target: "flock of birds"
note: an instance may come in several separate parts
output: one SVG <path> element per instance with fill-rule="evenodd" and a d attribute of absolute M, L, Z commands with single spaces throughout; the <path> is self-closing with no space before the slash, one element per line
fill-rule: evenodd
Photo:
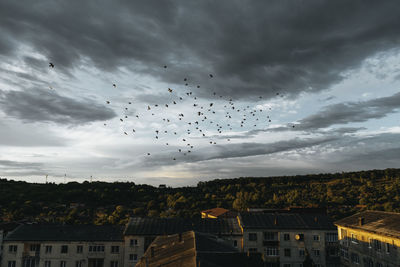
<path fill-rule="evenodd" d="M 235 104 L 232 98 L 226 97 L 213 92 L 210 96 L 211 102 L 205 103 L 199 99 L 192 91 L 179 91 L 169 88 L 165 91 L 171 95 L 170 101 L 166 103 L 147 104 L 143 113 L 135 113 L 133 119 L 140 121 L 143 117 L 150 116 L 154 116 L 151 122 L 157 122 L 158 118 L 163 126 L 154 130 L 154 140 L 160 142 L 165 138 L 172 138 L 180 143 L 171 159 L 175 161 L 181 156 L 187 156 L 194 151 L 195 145 L 190 140 L 202 138 L 210 145 L 217 145 L 216 139 L 230 141 L 229 134 L 239 129 L 257 129 L 257 127 L 263 127 L 272 122 L 271 118 L 267 111 L 272 110 L 272 107 L 255 108 L 248 105 Z M 172 116 L 168 116 L 169 110 L 180 105 L 186 105 L 190 102 L 191 110 L 191 114 L 179 112 Z M 132 105 L 132 101 L 127 101 L 122 110 L 123 113 L 119 119 L 122 124 L 126 123 L 131 117 L 129 105 Z M 186 76 L 181 79 L 185 88 L 194 88 L 198 89 L 202 86 L 189 84 L 189 80 Z M 123 131 L 122 135 L 135 135 L 138 129 L 133 128 L 127 129 L 128 125 Z M 179 127 L 170 131 L 172 124 L 179 124 Z M 284 97 L 281 93 L 276 92 L 276 97 Z M 208 78 L 213 80 L 214 74 L 209 74 Z M 112 104 L 110 99 L 104 102 L 108 105 Z M 173 146 L 167 142 L 163 142 L 165 146 Z M 49 67 L 54 69 L 54 64 L 50 62 Z M 117 85 L 113 82 L 112 87 L 117 89 Z M 258 100 L 262 101 L 262 96 L 258 96 Z M 147 152 L 147 156 L 151 156 L 151 152 Z M 162 68 L 167 69 L 166 65 Z M 186 110 L 189 106 L 185 106 Z M 103 126 L 107 126 L 106 122 Z"/>

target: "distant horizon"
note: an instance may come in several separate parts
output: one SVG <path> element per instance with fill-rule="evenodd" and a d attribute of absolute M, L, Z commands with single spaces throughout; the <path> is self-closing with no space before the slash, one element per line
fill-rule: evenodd
<path fill-rule="evenodd" d="M 273 178 L 303 176 L 315 176 L 321 174 L 325 175 L 345 173 L 369 172 L 372 171 L 383 171 L 392 169 L 395 170 L 399 170 L 400 168 L 392 167 L 387 167 L 389 168 L 379 169 L 355 170 L 346 171 L 330 172 L 307 173 L 305 174 L 282 175 L 266 176 L 247 176 L 220 178 L 213 178 L 206 180 L 199 180 L 196 184 L 188 185 L 176 185 L 174 186 L 169 184 L 163 183 L 154 184 L 142 183 L 138 183 L 132 180 L 119 180 L 119 179 L 112 181 L 97 180 L 93 179 L 92 182 L 89 180 L 72 180 L 65 182 L 58 182 L 60 183 L 50 181 L 46 182 L 34 182 L 21 179 L 22 180 L 16 180 L 5 177 L 0 176 L 0 179 L 4 179 L 8 181 L 21 182 L 25 182 L 33 184 L 54 184 L 59 185 L 71 183 L 76 183 L 81 184 L 85 183 L 94 183 L 96 182 L 113 184 L 111 183 L 133 183 L 136 185 L 146 185 L 156 187 L 160 185 L 165 185 L 171 188 L 192 187 L 196 187 L 201 182 L 209 182 L 217 180 L 223 180 L 247 178 L 256 178 L 254 179 L 263 178 Z"/>

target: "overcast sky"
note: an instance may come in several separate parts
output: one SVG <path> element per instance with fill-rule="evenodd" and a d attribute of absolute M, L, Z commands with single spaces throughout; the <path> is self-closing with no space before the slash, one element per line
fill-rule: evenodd
<path fill-rule="evenodd" d="M 137 183 L 179 185 L 193 185 L 203 180 L 249 176 L 270 176 L 400 167 L 400 1 L 295 0 L 255 1 L 23 1 L 2 0 L 0 4 L 0 177 L 18 180 L 45 182 L 46 174 L 50 182 L 95 180 L 104 181 L 132 181 Z"/>

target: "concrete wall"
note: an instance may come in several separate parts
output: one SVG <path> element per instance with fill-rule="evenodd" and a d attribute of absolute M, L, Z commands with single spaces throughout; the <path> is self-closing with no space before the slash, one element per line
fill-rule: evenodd
<path fill-rule="evenodd" d="M 280 262 L 280 266 L 284 266 L 284 264 L 290 264 L 291 267 L 299 267 L 302 262 L 304 261 L 305 257 L 300 255 L 300 250 L 303 250 L 307 254 L 306 249 L 315 263 L 321 266 L 326 266 L 326 233 L 334 233 L 337 231 L 315 230 L 283 230 L 278 232 L 267 229 L 253 229 L 255 230 L 245 229 L 244 231 L 243 242 L 244 252 L 248 252 L 252 249 L 257 249 L 257 252 L 263 253 L 266 260 L 270 262 Z M 278 256 L 271 256 L 267 255 L 267 247 L 273 247 L 279 250 Z M 275 240 L 264 240 L 264 232 L 276 232 Z M 256 241 L 249 240 L 249 233 L 255 233 L 257 237 Z M 295 236 L 299 234 L 304 234 L 304 240 L 300 241 L 296 240 Z M 290 256 L 285 256 L 285 249 L 290 250 Z M 285 234 L 289 234 L 289 240 L 284 239 Z M 319 241 L 314 240 L 314 236 L 319 236 Z M 314 251 L 319 251 L 319 255 L 314 254 Z"/>
<path fill-rule="evenodd" d="M 390 266 L 399 266 L 400 260 L 400 239 L 392 237 L 376 234 L 361 230 L 338 226 L 339 239 L 341 250 L 341 264 L 344 266 L 367 266 L 363 263 L 370 260 L 373 262 L 373 266 L 377 266 L 377 263 L 381 263 L 383 267 Z M 370 245 L 370 240 L 375 240 L 380 242 L 381 249 L 376 248 L 374 245 L 374 241 Z M 359 263 L 354 260 L 358 255 Z M 352 257 L 352 254 L 357 255 L 356 257 Z"/>
<path fill-rule="evenodd" d="M 22 267 L 22 258 L 28 256 L 33 257 L 37 256 L 38 264 L 36 267 L 45 267 L 45 261 L 51 261 L 51 267 L 60 267 L 60 261 L 66 261 L 66 267 L 76 267 L 76 261 L 82 261 L 82 267 L 88 267 L 88 260 L 95 258 L 104 259 L 104 267 L 111 267 L 111 261 L 118 261 L 118 267 L 124 267 L 124 251 L 123 242 L 14 242 L 4 241 L 4 252 L 1 267 L 8 267 L 8 261 L 16 261 L 16 267 Z M 89 245 L 104 245 L 104 252 L 89 252 Z M 30 246 L 31 244 L 40 244 L 40 253 L 30 252 Z M 111 246 L 119 246 L 119 253 L 111 253 Z M 16 245 L 17 249 L 16 253 L 12 252 L 9 252 L 9 245 Z M 64 245 L 68 245 L 68 253 L 61 253 L 61 247 Z M 83 247 L 82 253 L 77 253 L 77 246 L 79 245 Z M 51 253 L 46 253 L 46 246 L 51 246 L 52 248 Z"/>

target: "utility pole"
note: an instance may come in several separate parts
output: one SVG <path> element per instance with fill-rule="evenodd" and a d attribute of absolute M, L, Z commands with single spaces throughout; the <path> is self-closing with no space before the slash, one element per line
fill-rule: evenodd
<path fill-rule="evenodd" d="M 92 174 L 90 177 L 90 183 L 92 183 Z"/>
<path fill-rule="evenodd" d="M 46 185 L 48 182 L 48 175 L 46 175 Z"/>

